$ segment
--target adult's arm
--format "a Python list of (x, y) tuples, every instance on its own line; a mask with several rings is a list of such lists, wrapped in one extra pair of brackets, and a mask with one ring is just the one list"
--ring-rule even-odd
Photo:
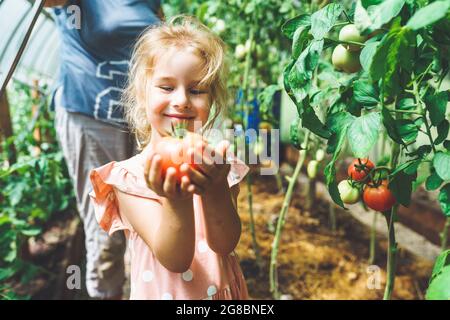
[(62, 6), (66, 4), (67, 2), (67, 0), (46, 0), (44, 6), (45, 7), (49, 7)]

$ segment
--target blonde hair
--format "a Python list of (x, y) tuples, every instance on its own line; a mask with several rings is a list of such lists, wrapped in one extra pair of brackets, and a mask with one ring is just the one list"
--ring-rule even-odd
[(151, 128), (146, 116), (147, 96), (147, 84), (151, 76), (158, 57), (171, 48), (179, 49), (190, 48), (192, 52), (204, 61), (203, 70), (204, 76), (200, 84), (210, 86), (211, 107), (214, 111), (204, 128), (209, 128), (213, 125), (214, 121), (225, 108), (228, 98), (227, 94), (226, 79), (228, 71), (225, 55), (226, 46), (224, 42), (204, 25), (196, 19), (188, 16), (180, 15), (158, 25), (147, 28), (142, 34), (136, 44), (132, 56), (128, 82), (122, 97), (122, 102), (125, 108), (125, 115), (131, 130), (136, 136), (139, 148), (143, 148), (149, 143)]

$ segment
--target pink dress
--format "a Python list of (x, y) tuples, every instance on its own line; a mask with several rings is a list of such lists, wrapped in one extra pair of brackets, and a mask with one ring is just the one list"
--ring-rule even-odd
[[(144, 178), (144, 154), (141, 153), (129, 159), (119, 162), (112, 162), (91, 171), (90, 178), (93, 185), (93, 191), (89, 194), (94, 204), (96, 217), (100, 225), (110, 235), (117, 230), (125, 230), (131, 255), (131, 290), (130, 299), (148, 299), (152, 300), (165, 299), (180, 299), (193, 300), (208, 299), (221, 300), (248, 299), (247, 287), (235, 252), (225, 256), (217, 254), (209, 248), (205, 236), (202, 211), (201, 197), (195, 194), (193, 198), (194, 206), (196, 237), (196, 248), (192, 264), (185, 273), (175, 273), (168, 270), (160, 263), (150, 249), (120, 212), (115, 194), (116, 189), (135, 196), (146, 198), (150, 201), (160, 202), (160, 196), (147, 187)], [(230, 187), (240, 182), (250, 169), (244, 164), (238, 160), (232, 164), (228, 178), (228, 182)]]

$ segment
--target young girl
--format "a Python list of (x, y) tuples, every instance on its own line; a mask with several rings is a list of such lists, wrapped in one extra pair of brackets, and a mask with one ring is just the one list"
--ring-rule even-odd
[[(194, 167), (184, 163), (180, 168), (183, 176), (178, 184), (176, 168), (168, 168), (164, 176), (162, 171), (161, 156), (155, 150), (175, 121), (184, 121), (189, 131), (193, 131), (195, 122), (200, 122), (203, 127), (209, 127), (226, 104), (225, 65), (225, 47), (222, 41), (204, 26), (192, 18), (180, 17), (145, 31), (137, 43), (132, 60), (129, 84), (125, 93), (126, 109), (128, 120), (143, 149), (141, 153), (125, 161), (109, 163), (91, 171), (90, 178), (94, 188), (90, 195), (96, 209), (96, 217), (101, 227), (110, 234), (119, 230), (125, 230), (131, 254), (131, 299), (248, 299), (247, 288), (234, 250), (240, 238), (241, 225), (237, 210), (238, 184), (248, 172), (248, 167), (238, 160), (230, 164), (213, 163), (211, 154), (226, 158), (227, 142), (220, 143), (215, 148), (202, 141), (189, 150), (189, 156), (200, 154), (202, 162)], [(210, 152), (201, 152), (204, 147)]]

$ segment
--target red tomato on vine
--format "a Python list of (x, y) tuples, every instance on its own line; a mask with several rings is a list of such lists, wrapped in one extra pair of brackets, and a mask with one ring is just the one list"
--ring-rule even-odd
[(353, 180), (357, 181), (361, 181), (364, 180), (369, 173), (375, 166), (368, 158), (365, 158), (361, 159), (360, 158), (353, 160), (353, 161), (349, 167), (347, 172), (349, 177)]
[(377, 211), (384, 212), (390, 210), (396, 202), (396, 200), (393, 194), (388, 188), (388, 184), (387, 180), (383, 180), (378, 186), (368, 184), (365, 188), (363, 194), (363, 200), (366, 205), (370, 208)]

